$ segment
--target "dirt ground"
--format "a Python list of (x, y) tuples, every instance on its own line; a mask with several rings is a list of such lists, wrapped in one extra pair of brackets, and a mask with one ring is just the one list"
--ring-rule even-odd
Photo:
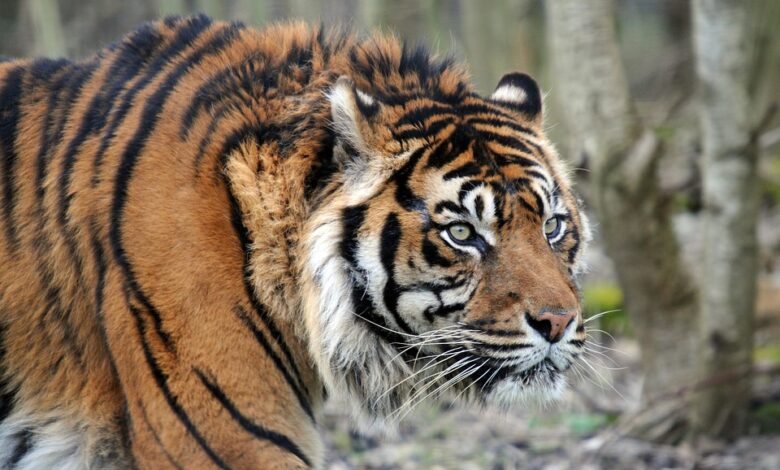
[[(613, 346), (622, 353), (612, 352), (621, 365), (619, 370), (598, 369), (605, 379), (584, 380), (573, 378), (572, 388), (559, 405), (543, 410), (522, 410), (506, 415), (493, 410), (477, 411), (444, 406), (420, 408), (403, 423), (397, 436), (365, 436), (352, 431), (348, 418), (338, 404), (330, 404), (323, 428), (329, 448), (327, 470), (373, 470), (460, 469), (464, 470), (543, 469), (780, 469), (780, 434), (754, 434), (731, 444), (708, 442), (695, 447), (656, 445), (619, 435), (614, 424), (620, 414), (636, 406), (641, 383), (638, 375), (637, 348), (631, 341), (621, 341)], [(780, 398), (780, 377), (765, 378), (758, 388), (762, 394), (773, 393)]]

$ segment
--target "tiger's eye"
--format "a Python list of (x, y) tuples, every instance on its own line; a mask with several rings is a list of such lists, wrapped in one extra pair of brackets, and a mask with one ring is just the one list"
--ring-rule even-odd
[(558, 216), (547, 219), (544, 225), (544, 229), (545, 233), (548, 238), (555, 236), (558, 230), (560, 222)]
[(465, 224), (453, 224), (448, 228), (448, 232), (453, 239), (459, 241), (466, 241), (470, 239), (473, 234), (473, 230), (469, 225)]

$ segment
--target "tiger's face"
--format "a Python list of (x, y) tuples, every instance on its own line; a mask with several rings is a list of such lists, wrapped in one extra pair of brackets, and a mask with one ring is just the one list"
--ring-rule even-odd
[(399, 418), (427, 397), (447, 397), (508, 407), (526, 399), (548, 400), (556, 398), (566, 383), (563, 375), (581, 352), (585, 337), (576, 280), (589, 230), (557, 156), (541, 132), (541, 97), (536, 83), (525, 74), (506, 75), (488, 100), (472, 94), (453, 104), (418, 97), (393, 106), (358, 90), (349, 80), (339, 80), (330, 95), (335, 139), (334, 157), (342, 168), (330, 191), (315, 210), (308, 229), (304, 270), (308, 293), (305, 308), (311, 351), (328, 386), (335, 394), (347, 397), (363, 414), (373, 418)]

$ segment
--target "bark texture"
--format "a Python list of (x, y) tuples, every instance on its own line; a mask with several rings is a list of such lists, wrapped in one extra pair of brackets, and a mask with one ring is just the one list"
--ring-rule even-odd
[(643, 402), (649, 414), (645, 419), (635, 420), (634, 433), (653, 440), (675, 441), (684, 435), (687, 421), (683, 409), (667, 409), (655, 400), (681, 388), (692, 380), (693, 353), (698, 305), (696, 287), (682, 262), (671, 222), (669, 202), (660, 191), (657, 167), (664, 148), (652, 132), (645, 127), (638, 117), (629, 91), (617, 43), (614, 21), (613, 3), (609, 0), (557, 0), (548, 4), (554, 72), (557, 83), (555, 95), (568, 132), (567, 153), (573, 161), (586, 161), (590, 171), (590, 203), (597, 214), (599, 230), (615, 266), (620, 286), (625, 294), (625, 306), (640, 342), (644, 377)]
[[(757, 250), (756, 226), (759, 204), (759, 187), (757, 177), (758, 148), (754, 136), (753, 115), (750, 92), (751, 76), (754, 54), (748, 2), (737, 0), (695, 0), (694, 5), (694, 41), (697, 73), (700, 87), (700, 120), (703, 142), (703, 156), (701, 170), (703, 185), (704, 219), (703, 231), (704, 251), (699, 330), (698, 375), (701, 380), (726, 373), (750, 369), (753, 343), (753, 324), (756, 290)], [(738, 379), (704, 389), (696, 398), (692, 416), (695, 433), (734, 439), (745, 430), (750, 394), (750, 374), (741, 374)]]

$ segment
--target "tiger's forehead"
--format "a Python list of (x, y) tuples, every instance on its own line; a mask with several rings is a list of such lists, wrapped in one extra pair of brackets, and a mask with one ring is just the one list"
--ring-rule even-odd
[(527, 140), (515, 130), (499, 135), (493, 130), (485, 130), (467, 123), (460, 123), (440, 132), (435, 141), (427, 145), (427, 153), (416, 166), (430, 199), (437, 200), (434, 204), (439, 209), (447, 205), (452, 213), (455, 207), (446, 201), (452, 201), (460, 205), (461, 211), (470, 206), (473, 213), (478, 214), (488, 206), (498, 214), (498, 218), (518, 205), (535, 216), (542, 217), (554, 210), (560, 185), (556, 182), (540, 145), (534, 152), (532, 141)]

